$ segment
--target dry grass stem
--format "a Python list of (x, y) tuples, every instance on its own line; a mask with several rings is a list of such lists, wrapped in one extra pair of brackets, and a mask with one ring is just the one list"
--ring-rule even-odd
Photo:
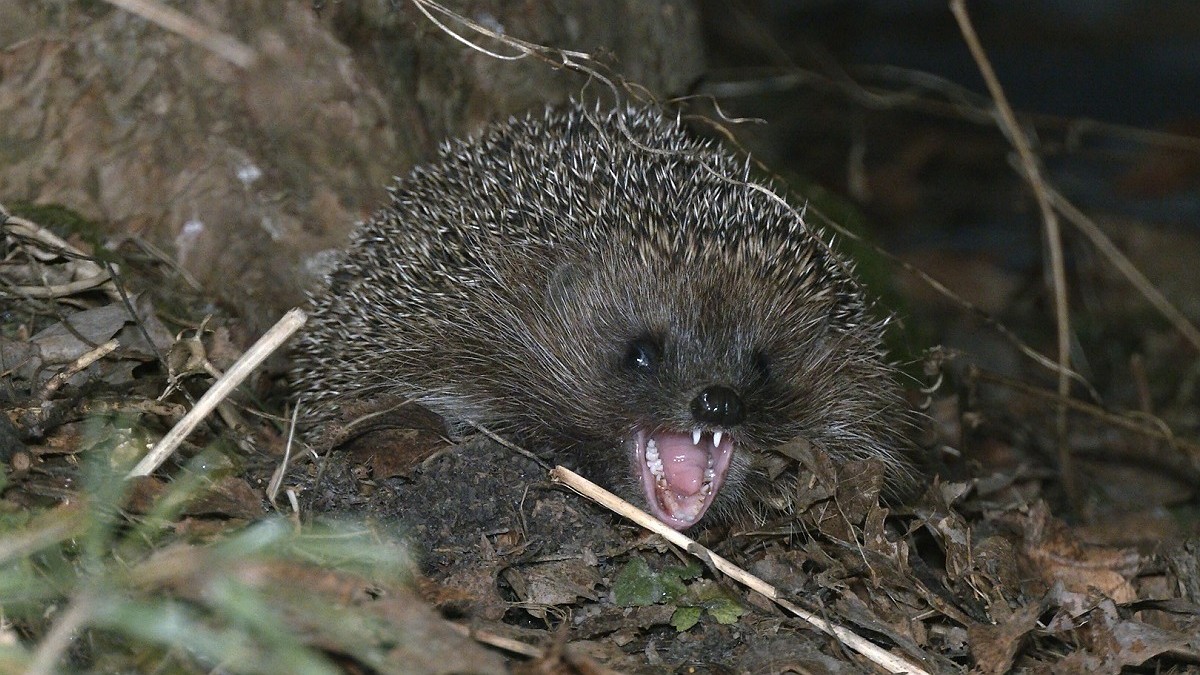
[[(495, 31), (456, 12), (433, 0), (412, 0), (413, 4), (433, 25), (453, 39), (474, 50), (493, 58), (507, 61), (518, 60), (530, 55), (556, 70), (565, 69), (582, 74), (606, 87), (619, 99), (619, 90), (622, 86), (632, 99), (638, 100), (637, 92), (642, 91), (619, 77), (609, 77), (610, 70), (587, 52), (559, 49), (520, 39)], [(504, 55), (479, 46), (434, 17), (434, 12), (462, 26), (475, 34), (514, 48), (517, 54)]]
[(512, 653), (532, 658), (540, 658), (544, 657), (544, 651), (540, 648), (515, 639), (502, 636), (486, 631), (480, 630), (450, 621), (445, 622), (451, 629), (460, 634), (487, 645)]
[(1096, 223), (1059, 192), (1047, 185), (1047, 192), (1054, 207), (1104, 255), (1110, 262), (1147, 300), (1161, 314), (1191, 343), (1196, 350), (1200, 352), (1200, 330), (1159, 291), (1136, 267), (1099, 227)]
[(810, 204), (806, 207), (806, 214), (810, 213), (819, 218), (822, 224), (845, 238), (870, 248), (873, 252), (917, 278), (941, 295), (968, 312), (1000, 335), (1022, 354), (1038, 365), (1053, 373), (1063, 374), (1087, 390), (1093, 399), (1100, 400), (1099, 394), (1093, 385), (1080, 374), (1069, 368), (1065, 368), (1052, 359), (1042, 354), (1025, 342), (1010, 329), (994, 317), (970, 301), (956, 293), (936, 278), (909, 262), (875, 244), (848, 230), (814, 206)]
[(256, 63), (258, 57), (256, 52), (250, 47), (233, 37), (215, 30), (179, 11), (154, 0), (106, 0), (111, 4), (142, 18), (205, 48), (229, 62), (243, 69), (248, 69)]
[[(503, 60), (518, 60), (527, 56), (556, 57), (547, 61), (553, 64), (557, 61), (561, 65), (572, 67), (571, 59), (590, 61), (594, 58), (586, 52), (557, 49), (523, 40), (497, 32), (450, 9), (434, 0), (411, 0), (416, 8), (438, 28), (457, 41), (472, 49), (491, 57)], [(430, 9), (462, 25), (475, 33), (516, 49), (520, 53), (512, 55), (504, 55), (485, 49), (461, 36), (433, 16)]]
[(834, 624), (794, 604), (781, 596), (777, 589), (679, 532), (670, 528), (656, 518), (564, 467), (558, 465), (549, 473), (552, 480), (563, 484), (580, 494), (655, 533), (747, 587), (764, 596), (817, 629), (839, 640), (842, 644), (864, 656), (877, 665), (893, 673), (926, 674), (926, 670), (901, 657), (893, 654), (844, 627)]
[(473, 424), (474, 427), (490, 439), (536, 463), (543, 468), (549, 470), (550, 468), (547, 462), (532, 452), (516, 444), (511, 442), (487, 428), (478, 424)]
[(214, 408), (222, 401), (239, 385), (269, 356), (275, 351), (297, 330), (306, 322), (307, 316), (301, 309), (295, 308), (287, 313), (234, 363), (225, 374), (203, 395), (194, 408), (177, 423), (134, 468), (130, 473), (130, 477), (147, 475), (156, 469)]
[(5, 289), (9, 293), (30, 298), (44, 299), (65, 297), (94, 288), (102, 289), (109, 297), (116, 299), (120, 297), (108, 271), (85, 253), (45, 228), (21, 217), (10, 215), (4, 207), (0, 204), (0, 214), (5, 232), (19, 241), (25, 241), (34, 244), (37, 248), (24, 248), (24, 252), (38, 262), (49, 262), (61, 257), (68, 258), (76, 280), (56, 285), (47, 284), (36, 286), (18, 286)]
[[(1055, 212), (1051, 205), (1038, 162), (1032, 151), (1028, 139), (1019, 124), (970, 20), (963, 0), (951, 0), (950, 7), (962, 34), (994, 101), (1000, 125), (1019, 155), (1025, 176), (1033, 191), (1044, 225), (1049, 255), (1054, 296), (1059, 369), (1058, 378), (1058, 392), (1063, 399), (1069, 398), (1070, 380), (1066, 373), (1070, 362), (1070, 323), (1066, 285), (1065, 267), (1060, 230)], [(1071, 503), (1078, 507), (1079, 499), (1067, 438), (1067, 409), (1060, 401), (1056, 421), (1059, 467), (1064, 488)]]
[(289, 425), (287, 440), (283, 457), (273, 473), (268, 485), (267, 494), (268, 501), (275, 505), (276, 498), (291, 459), (300, 406), (296, 405), (293, 410)]

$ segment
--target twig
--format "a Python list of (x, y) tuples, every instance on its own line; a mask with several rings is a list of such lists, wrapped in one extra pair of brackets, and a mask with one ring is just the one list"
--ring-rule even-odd
[(88, 351), (73, 361), (65, 368), (50, 378), (38, 393), (40, 400), (45, 401), (74, 375), (80, 372), (115, 350), (119, 345), (119, 341), (115, 338)]
[[(583, 61), (593, 61), (593, 57), (585, 52), (553, 48), (497, 32), (456, 12), (433, 0), (412, 0), (413, 4), (436, 26), (451, 37), (468, 47), (491, 57), (501, 60), (517, 60), (531, 55), (540, 57), (553, 64), (555, 59), (547, 58), (552, 56), (559, 60), (561, 65), (571, 67), (570, 59), (579, 59)], [(473, 32), (514, 48), (520, 54), (504, 55), (488, 50), (466, 39), (432, 16), (431, 9), (469, 29)]]
[(48, 248), (49, 252), (43, 256), (37, 256), (44, 262), (62, 256), (66, 256), (79, 259), (89, 272), (98, 275), (103, 273), (103, 269), (83, 252), (49, 230), (33, 222), (21, 217), (11, 214), (0, 204), (0, 213), (3, 217), (5, 227), (13, 235), (30, 239)]
[(518, 445), (511, 442), (489, 429), (477, 423), (471, 423), (475, 428), (492, 440), (498, 443), (504, 447), (517, 453), (529, 459), (548, 471), (550, 467), (547, 462), (532, 452)]
[[(1069, 398), (1070, 382), (1065, 370), (1069, 367), (1070, 328), (1061, 235), (1056, 213), (1052, 207), (1038, 163), (1020, 126), (973, 27), (963, 0), (950, 0), (950, 7), (962, 34), (995, 103), (999, 123), (1020, 156), (1025, 176), (1034, 193), (1044, 225), (1049, 253), (1054, 295), (1058, 353), (1058, 392), (1063, 399)], [(1059, 466), (1065, 491), (1072, 505), (1078, 508), (1079, 498), (1067, 438), (1067, 409), (1060, 401), (1056, 419)]]
[[(885, 64), (855, 66), (849, 72), (853, 77), (832, 77), (822, 73), (790, 66), (773, 69), (756, 69), (757, 77), (742, 77), (741, 71), (712, 69), (708, 81), (697, 86), (696, 93), (725, 99), (798, 89), (804, 87), (825, 92), (835, 92), (869, 109), (901, 109), (991, 126), (995, 123), (994, 107), (990, 101), (952, 80), (929, 72)], [(1066, 145), (1078, 145), (1088, 135), (1195, 153), (1200, 151), (1200, 138), (1166, 131), (1154, 130), (1084, 118), (1026, 112), (1021, 113), (1021, 119), (1036, 128), (1063, 132)], [(889, 85), (896, 83), (900, 88), (886, 90), (876, 86), (859, 84), (859, 79), (883, 80)]]
[(124, 242), (131, 242), (146, 255), (166, 266), (176, 274), (194, 291), (203, 292), (203, 286), (197, 279), (172, 256), (140, 235), (132, 234), (122, 234), (114, 237), (108, 247), (113, 250), (117, 250)]
[(67, 283), (41, 286), (13, 287), (5, 290), (15, 295), (39, 299), (60, 298), (67, 297), (92, 288), (106, 284), (108, 280), (107, 276), (91, 277)]
[(166, 372), (170, 372), (170, 367), (164, 354), (150, 334), (144, 318), (139, 313), (126, 289), (126, 287), (121, 281), (119, 268), (110, 262), (104, 261), (104, 268), (112, 279), (115, 290), (128, 313), (132, 321), (150, 349), (155, 355), (160, 364)]
[(1046, 185), (1047, 192), (1055, 208), (1089, 240), (1109, 261), (1196, 349), (1200, 352), (1200, 332), (1136, 267), (1099, 227), (1096, 223), (1059, 192)]
[(1099, 401), (1101, 397), (1093, 385), (1082, 375), (1068, 368), (1064, 369), (1052, 359), (1042, 354), (1029, 345), (999, 320), (978, 306), (956, 293), (936, 278), (906, 260), (840, 225), (811, 203), (806, 206), (806, 213), (814, 214), (823, 225), (833, 230), (840, 236), (869, 248), (876, 254), (920, 280), (939, 294), (969, 313), (997, 333), (1027, 358), (1041, 367), (1056, 374), (1063, 373), (1086, 390), (1093, 399)]
[(179, 418), (185, 414), (186, 408), (180, 404), (149, 400), (136, 400), (124, 399), (119, 401), (93, 400), (82, 402), (78, 407), (79, 414), (84, 417), (95, 415), (116, 414), (150, 414), (170, 418)]
[[(486, 49), (474, 43), (455, 32), (432, 15), (424, 2), (420, 0), (415, 0), (413, 4), (431, 22), (449, 36), (467, 47), (499, 60), (519, 60), (530, 55), (531, 51), (523, 49), (516, 55), (506, 55)], [(480, 32), (489, 32), (481, 27), (469, 26)], [(433, 2), (429, 3), (434, 9), (443, 10)]]
[[(589, 53), (585, 52), (554, 48), (499, 33), (446, 7), (435, 0), (411, 0), (421, 13), (435, 26), (453, 39), (487, 56), (506, 61), (517, 60), (530, 56), (542, 61), (555, 70), (564, 69), (580, 73), (604, 85), (617, 95), (619, 86), (605, 74), (610, 71)], [(447, 24), (435, 18), (431, 12), (435, 12), (467, 29), (474, 34), (485, 37), (515, 49), (518, 54), (506, 55), (484, 48), (451, 29)], [(633, 94), (632, 88), (626, 83), (622, 82), (628, 93)]]
[(450, 621), (445, 621), (446, 625), (457, 633), (477, 641), (509, 652), (532, 658), (541, 658), (545, 652), (539, 647), (525, 643), (515, 639), (501, 636), (491, 632), (477, 629)]
[(670, 528), (656, 518), (564, 467), (556, 466), (550, 473), (551, 479), (567, 486), (578, 493), (627, 518), (678, 546), (709, 565), (769, 599), (817, 629), (834, 637), (850, 648), (892, 673), (927, 674), (925, 669), (880, 647), (847, 629), (807, 611), (782, 597), (777, 589), (679, 532)]
[(240, 68), (247, 69), (254, 65), (258, 57), (256, 51), (230, 35), (219, 32), (179, 11), (154, 0), (106, 0), (111, 4), (121, 8), (203, 47)]
[(135, 467), (130, 473), (130, 477), (147, 475), (160, 465), (212, 410), (242, 382), (263, 361), (277, 349), (297, 330), (307, 321), (307, 315), (297, 307), (286, 314), (236, 361), (223, 376), (203, 395), (194, 408), (177, 423)]

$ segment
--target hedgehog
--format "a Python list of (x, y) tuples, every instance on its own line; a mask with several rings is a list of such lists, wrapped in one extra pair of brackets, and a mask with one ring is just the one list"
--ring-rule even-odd
[(441, 416), (455, 435), (479, 425), (577, 470), (647, 509), (663, 523), (682, 530), (755, 512), (755, 497), (772, 492), (765, 461), (774, 448), (804, 440), (838, 460), (882, 460), (894, 485), (911, 481), (907, 409), (882, 345), (886, 319), (877, 316), (847, 261), (768, 183), (754, 181), (748, 160), (689, 132), (677, 118), (656, 107), (624, 104), (607, 111), (574, 103), (490, 125), (474, 139), (446, 141), (433, 162), (395, 180), (387, 205), (357, 227), (320, 287), (310, 294), (311, 316), (294, 349), (293, 381), (309, 434), (319, 436), (352, 415), (396, 402), (417, 403)]

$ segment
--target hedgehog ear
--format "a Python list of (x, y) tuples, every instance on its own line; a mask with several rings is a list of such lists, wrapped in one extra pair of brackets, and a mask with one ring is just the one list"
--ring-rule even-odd
[(582, 276), (582, 271), (577, 264), (566, 262), (557, 265), (550, 273), (546, 291), (549, 304), (561, 307), (569, 307), (574, 305)]

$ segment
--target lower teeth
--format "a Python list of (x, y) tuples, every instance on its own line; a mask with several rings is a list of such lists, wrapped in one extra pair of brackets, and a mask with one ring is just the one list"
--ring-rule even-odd
[[(665, 480), (665, 475), (663, 471), (663, 464), (658, 452), (656, 442), (652, 438), (647, 440), (645, 451), (645, 463), (647, 467), (655, 477), (657, 486), (664, 491), (669, 490)], [(715, 478), (714, 463), (713, 457), (709, 455), (707, 463), (707, 467), (704, 473), (704, 483), (701, 488), (699, 494), (707, 496), (711, 490), (712, 483)]]

